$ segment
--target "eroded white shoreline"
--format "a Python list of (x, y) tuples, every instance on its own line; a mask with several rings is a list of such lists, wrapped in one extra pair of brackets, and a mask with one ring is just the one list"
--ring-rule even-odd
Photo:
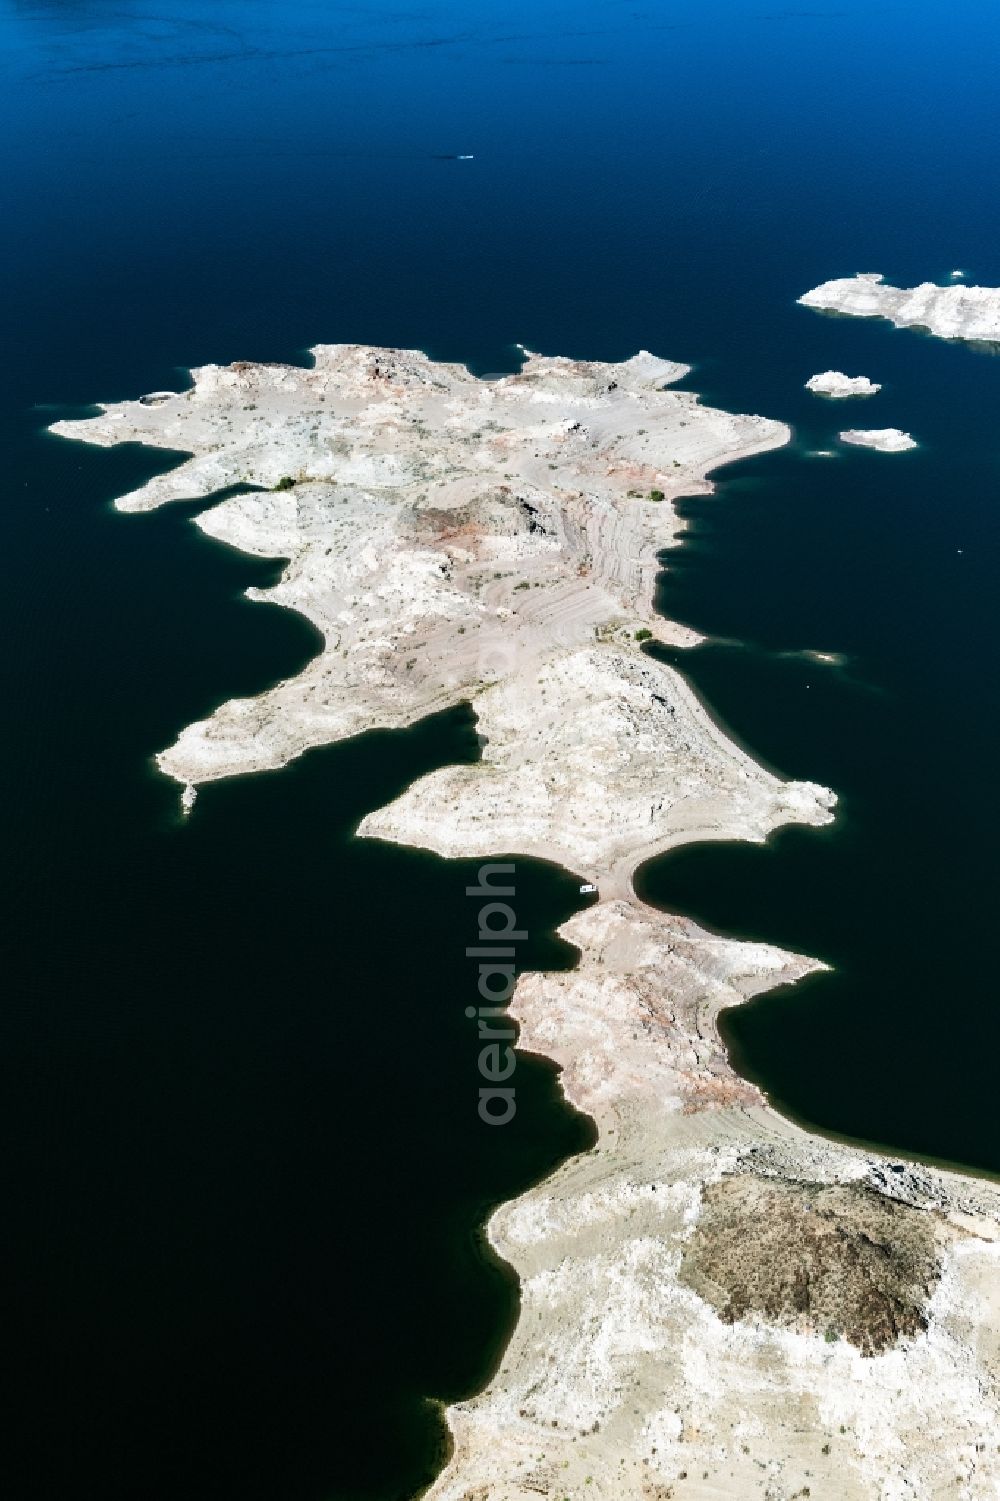
[(878, 393), (882, 386), (865, 376), (850, 377), (840, 371), (828, 370), (811, 376), (805, 383), (806, 389), (819, 396), (835, 400), (869, 397)]
[(960, 285), (940, 286), (929, 281), (914, 288), (898, 288), (886, 283), (880, 273), (863, 273), (851, 277), (831, 280), (806, 293), (797, 300), (804, 306), (848, 316), (885, 318), (897, 326), (924, 329), (940, 338), (987, 342), (1000, 342), (1000, 288)]
[(865, 430), (855, 429), (841, 431), (838, 435), (840, 441), (851, 446), (865, 447), (882, 453), (898, 453), (914, 449), (919, 445), (910, 433), (895, 428)]
[[(278, 587), (260, 595), (303, 611), (323, 631), (325, 647), (300, 675), (183, 731), (159, 764), (185, 785), (283, 764), (303, 750), (470, 699), (487, 740), (481, 765), (436, 771), (364, 821), (362, 833), (462, 855), (545, 854), (598, 883), (601, 900), (561, 930), (582, 952), (573, 973), (524, 976), (513, 1001), (525, 1045), (559, 1061), (568, 1098), (598, 1119), (600, 1146), (492, 1217), (489, 1236), (523, 1278), (523, 1313), (496, 1378), (481, 1396), (450, 1410), (456, 1456), (431, 1492), (442, 1501), (533, 1501), (538, 1495), (616, 1498), (826, 1495), (848, 1498), (996, 1494), (997, 1352), (989, 1331), (1000, 1297), (997, 1272), (999, 1195), (990, 1187), (921, 1168), (890, 1172), (881, 1157), (812, 1138), (775, 1114), (729, 1066), (714, 1024), (720, 1008), (814, 970), (815, 962), (763, 945), (720, 939), (636, 901), (631, 874), (647, 855), (697, 837), (761, 839), (784, 822), (827, 822), (833, 796), (818, 786), (777, 780), (726, 739), (676, 672), (642, 655), (636, 633), (691, 640), (652, 610), (657, 551), (677, 540), (673, 497), (707, 489), (711, 467), (788, 441), (782, 425), (705, 409), (690, 395), (663, 389), (685, 369), (645, 354), (618, 366), (529, 357), (521, 374), (488, 384), (412, 352), (329, 345), (317, 350), (315, 368), (245, 365), (197, 370), (192, 392), (117, 405), (56, 431), (100, 443), (139, 441), (190, 452), (191, 460), (118, 503), (130, 511), (244, 482), (288, 488), (230, 498), (197, 518), (204, 531), (256, 555), (290, 558)], [(756, 1189), (862, 1184), (934, 1233), (941, 1274), (917, 1292), (922, 1324), (870, 1358), (818, 1326), (806, 1304), (720, 1318), (710, 1288), (695, 1292), (682, 1273), (711, 1186), (733, 1181)], [(753, 1218), (735, 1225), (744, 1266), (765, 1253)], [(833, 1242), (851, 1244), (857, 1229), (849, 1206), (831, 1218)], [(805, 1284), (830, 1278), (801, 1250)]]

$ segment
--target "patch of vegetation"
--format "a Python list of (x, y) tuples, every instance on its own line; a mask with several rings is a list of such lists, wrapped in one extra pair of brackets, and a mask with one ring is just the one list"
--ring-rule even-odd
[(288, 475), (283, 475), (272, 489), (279, 492), (291, 490), (295, 484), (294, 479)]
[(933, 1219), (928, 1213), (892, 1199), (863, 1184), (827, 1184), (769, 1179), (747, 1174), (724, 1179), (705, 1189), (699, 1221), (685, 1252), (679, 1280), (708, 1301), (726, 1323), (756, 1317), (820, 1336), (831, 1344), (843, 1338), (868, 1357), (893, 1346), (900, 1338), (912, 1337), (927, 1327), (926, 1305), (941, 1271)]
[(642, 628), (635, 632), (635, 640), (638, 642), (643, 642), (653, 638), (653, 632), (648, 628)]
[(654, 489), (649, 492), (649, 500), (655, 502), (662, 502), (665, 498), (665, 494), (662, 490)]

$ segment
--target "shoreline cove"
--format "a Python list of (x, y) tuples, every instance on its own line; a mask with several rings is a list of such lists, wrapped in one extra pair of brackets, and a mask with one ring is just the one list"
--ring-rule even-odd
[[(267, 487), (227, 498), (194, 519), (206, 533), (256, 556), (290, 558), (276, 587), (247, 593), (304, 613), (326, 642), (301, 674), (190, 726), (157, 759), (191, 807), (201, 782), (282, 766), (310, 747), (409, 723), (450, 704), (471, 701), (484, 742), (482, 762), (435, 771), (360, 823), (358, 834), (453, 856), (495, 858), (501, 851), (548, 858), (598, 886), (598, 901), (557, 930), (581, 955), (575, 971), (522, 974), (508, 1014), (521, 1026), (518, 1048), (556, 1061), (567, 1100), (597, 1121), (598, 1145), (489, 1218), (487, 1240), (522, 1280), (522, 1313), (496, 1375), (481, 1395), (447, 1409), (455, 1453), (427, 1495), (444, 1501), (557, 1492), (661, 1500), (683, 1476), (686, 1496), (756, 1493), (763, 1463), (785, 1489), (808, 1485), (830, 1444), (843, 1498), (930, 1492), (961, 1474), (967, 1496), (989, 1496), (1000, 1478), (996, 1449), (998, 1355), (987, 1334), (1000, 1306), (1000, 1191), (991, 1185), (810, 1135), (769, 1107), (755, 1086), (733, 1072), (715, 1023), (720, 1011), (824, 967), (771, 945), (723, 938), (639, 901), (632, 877), (651, 856), (702, 839), (761, 841), (785, 823), (829, 824), (835, 797), (824, 787), (774, 777), (731, 741), (675, 669), (641, 652), (641, 639), (688, 646), (699, 638), (654, 611), (658, 554), (681, 536), (672, 500), (709, 491), (711, 470), (790, 441), (783, 424), (717, 411), (670, 387), (687, 369), (644, 353), (617, 365), (528, 356), (520, 373), (490, 383), (411, 351), (320, 345), (313, 368), (240, 364), (195, 370), (192, 390), (104, 407), (99, 416), (54, 424), (59, 435), (106, 445), (135, 440), (193, 456), (116, 503), (131, 512), (248, 483)], [(874, 1205), (921, 1248), (910, 1260), (885, 1247), (892, 1275), (882, 1279), (857, 1256), (832, 1264), (830, 1244), (857, 1248), (869, 1234)], [(815, 1212), (822, 1232), (805, 1250), (762, 1245), (760, 1207), (785, 1215), (792, 1200)], [(780, 1416), (793, 1401), (808, 1415), (787, 1427)], [(733, 1270), (732, 1237), (752, 1275)]]

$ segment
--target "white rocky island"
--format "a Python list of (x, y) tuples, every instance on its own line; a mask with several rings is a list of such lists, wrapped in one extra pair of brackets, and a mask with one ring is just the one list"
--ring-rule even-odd
[(893, 428), (864, 430), (860, 429), (843, 430), (838, 436), (841, 442), (849, 445), (866, 447), (879, 452), (892, 453), (907, 451), (918, 446), (915, 439), (903, 430)]
[(994, 1497), (1000, 1484), (997, 1320), (1000, 1315), (1000, 1193), (993, 1187), (812, 1138), (780, 1117), (731, 1069), (714, 1023), (721, 1008), (815, 970), (815, 962), (766, 945), (727, 940), (642, 905), (631, 886), (635, 866), (653, 852), (698, 838), (762, 840), (783, 822), (826, 823), (834, 797), (816, 784), (778, 780), (726, 739), (677, 672), (643, 654), (636, 636), (692, 640), (652, 610), (658, 550), (678, 540), (673, 497), (706, 489), (711, 468), (788, 440), (779, 423), (715, 411), (668, 387), (685, 369), (644, 354), (617, 366), (528, 356), (520, 374), (487, 382), (413, 352), (336, 345), (316, 349), (314, 368), (242, 365), (196, 370), (192, 391), (106, 407), (96, 418), (57, 424), (58, 433), (98, 443), (137, 441), (189, 452), (192, 458), (118, 503), (131, 512), (243, 482), (266, 488), (226, 499), (196, 519), (208, 533), (256, 555), (288, 558), (280, 584), (262, 596), (302, 610), (322, 631), (326, 645), (300, 675), (183, 730), (159, 763), (184, 786), (282, 764), (307, 749), (470, 699), (486, 741), (481, 764), (437, 770), (365, 820), (360, 833), (468, 856), (518, 852), (550, 856), (599, 886), (599, 900), (562, 929), (581, 954), (574, 972), (522, 976), (513, 1001), (523, 1045), (558, 1059), (567, 1096), (598, 1121), (599, 1146), (493, 1216), (488, 1233), (523, 1278), (522, 1317), (496, 1376), (482, 1395), (449, 1410), (456, 1452), (430, 1494), (438, 1501), (537, 1501), (537, 1496), (662, 1501), (669, 1497)]
[(881, 390), (881, 385), (864, 376), (850, 377), (839, 371), (828, 370), (814, 375), (805, 383), (808, 390), (815, 394), (832, 399), (845, 399), (871, 396)]
[(942, 286), (927, 282), (913, 288), (898, 288), (885, 283), (882, 274), (866, 273), (826, 282), (797, 299), (802, 305), (819, 310), (857, 317), (885, 318), (898, 327), (922, 328), (941, 338), (1000, 343), (1000, 288), (956, 285)]

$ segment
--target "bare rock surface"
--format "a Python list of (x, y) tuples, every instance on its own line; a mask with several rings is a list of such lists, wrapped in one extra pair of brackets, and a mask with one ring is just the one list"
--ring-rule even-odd
[(806, 383), (806, 388), (815, 394), (833, 399), (845, 399), (871, 396), (881, 390), (881, 385), (864, 376), (850, 377), (841, 372), (830, 370), (811, 376)]
[(880, 452), (891, 453), (907, 451), (918, 446), (915, 439), (909, 434), (895, 427), (885, 429), (863, 430), (856, 429), (841, 431), (838, 436), (841, 442), (855, 446), (863, 446)]
[(850, 316), (886, 318), (898, 327), (920, 328), (942, 338), (987, 342), (1000, 342), (1000, 288), (959, 285), (942, 286), (927, 282), (913, 288), (898, 288), (885, 283), (881, 273), (866, 273), (826, 282), (798, 298), (801, 304), (816, 309)]
[(521, 976), (511, 1005), (524, 1046), (556, 1059), (567, 1097), (597, 1120), (599, 1145), (493, 1215), (487, 1233), (522, 1278), (523, 1313), (495, 1377), (483, 1393), (448, 1409), (455, 1454), (430, 1493), (438, 1501), (533, 1501), (540, 1496), (662, 1501), (668, 1497), (995, 1497), (999, 1492), (1000, 1194), (991, 1186), (812, 1137), (778, 1115), (730, 1066), (715, 1023), (721, 1010), (820, 967), (766, 944), (731, 941), (640, 903), (631, 880), (640, 860), (694, 838), (763, 839), (783, 822), (827, 823), (834, 795), (813, 783), (781, 781), (731, 743), (677, 672), (642, 653), (637, 635), (685, 643), (695, 638), (652, 610), (658, 551), (679, 538), (672, 498), (708, 489), (711, 468), (788, 441), (781, 424), (711, 410), (669, 386), (686, 368), (645, 354), (614, 366), (529, 356), (520, 374), (489, 382), (411, 351), (320, 345), (312, 368), (239, 364), (195, 370), (192, 390), (106, 406), (98, 417), (56, 424), (58, 433), (104, 444), (134, 440), (190, 453), (190, 459), (117, 503), (131, 512), (242, 483), (263, 488), (225, 499), (196, 518), (206, 532), (255, 555), (288, 559), (279, 585), (260, 595), (304, 612), (321, 630), (326, 645), (300, 675), (182, 730), (159, 764), (182, 784), (189, 813), (200, 782), (283, 764), (306, 749), (470, 699), (485, 741), (481, 764), (435, 771), (365, 820), (360, 833), (462, 855), (541, 854), (597, 884), (598, 900), (561, 929), (581, 955), (574, 971)]
[(497, 1375), (485, 1393), (450, 1408), (455, 1457), (429, 1494), (436, 1501), (529, 1501), (537, 1495), (659, 1501), (666, 1497), (729, 1498), (813, 1496), (862, 1501), (934, 1497), (993, 1498), (1000, 1486), (996, 1433), (1000, 1366), (1000, 1195), (994, 1187), (810, 1136), (768, 1108), (754, 1087), (733, 1073), (715, 1026), (719, 1011), (761, 991), (798, 980), (818, 966), (776, 948), (711, 936), (692, 923), (613, 897), (574, 917), (560, 932), (582, 952), (575, 972), (522, 976), (513, 1001), (523, 1045), (559, 1061), (566, 1095), (598, 1121), (599, 1146), (493, 1216), (489, 1237), (522, 1278), (522, 1315)]
[(712, 466), (786, 442), (788, 430), (776, 422), (703, 408), (695, 396), (663, 389), (687, 368), (643, 353), (615, 366), (529, 356), (521, 373), (489, 383), (417, 352), (320, 345), (312, 368), (242, 364), (198, 369), (190, 392), (107, 406), (99, 417), (55, 424), (54, 432), (102, 444), (135, 441), (191, 452), (191, 459), (116, 502), (123, 511), (145, 511), (173, 499), (203, 496), (239, 483), (268, 487), (262, 492), (231, 497), (197, 518), (205, 532), (252, 553), (290, 559), (281, 583), (265, 597), (300, 610), (323, 632), (327, 646), (301, 675), (252, 700), (234, 700), (186, 731), (159, 757), (162, 769), (186, 784), (280, 765), (307, 749), (376, 726), (400, 726), (510, 675), (525, 676), (547, 659), (601, 643), (634, 641), (636, 629), (679, 642), (695, 638), (653, 612), (651, 598), (659, 550), (673, 543), (680, 529), (669, 499), (710, 488), (704, 476)]

